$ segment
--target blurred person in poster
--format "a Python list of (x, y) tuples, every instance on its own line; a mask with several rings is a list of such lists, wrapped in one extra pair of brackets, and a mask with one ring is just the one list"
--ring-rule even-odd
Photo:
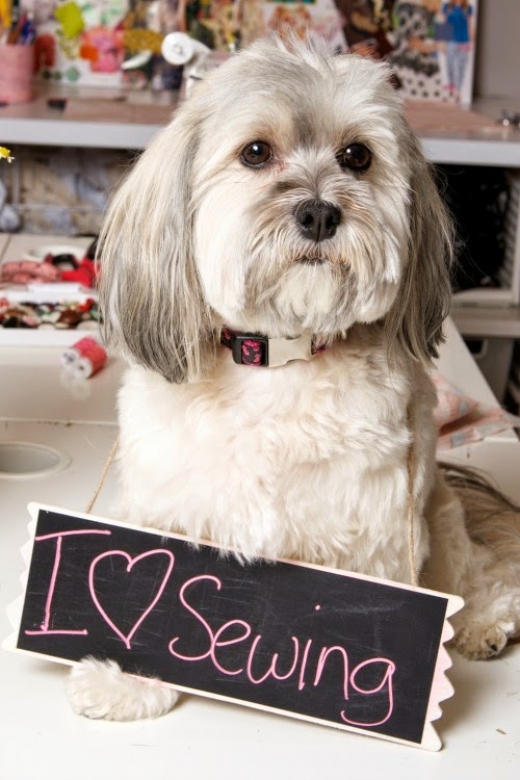
[(456, 101), (460, 100), (474, 35), (474, 13), (470, 0), (453, 0), (443, 5), (442, 11), (445, 22), (450, 33), (449, 37), (445, 42), (446, 62), (448, 81), (447, 89)]

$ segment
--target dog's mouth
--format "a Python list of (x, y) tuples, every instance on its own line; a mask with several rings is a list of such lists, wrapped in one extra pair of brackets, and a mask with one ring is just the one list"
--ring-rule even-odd
[(322, 265), (328, 262), (326, 258), (318, 256), (318, 257), (304, 256), (299, 258), (297, 262), (304, 264), (317, 266), (318, 265)]

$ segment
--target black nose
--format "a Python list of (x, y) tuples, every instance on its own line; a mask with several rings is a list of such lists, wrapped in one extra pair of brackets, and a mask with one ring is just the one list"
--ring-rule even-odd
[(305, 237), (310, 238), (317, 242), (333, 237), (340, 222), (341, 218), (341, 213), (339, 209), (331, 203), (314, 199), (301, 202), (297, 207), (295, 211), (295, 217), (301, 232)]

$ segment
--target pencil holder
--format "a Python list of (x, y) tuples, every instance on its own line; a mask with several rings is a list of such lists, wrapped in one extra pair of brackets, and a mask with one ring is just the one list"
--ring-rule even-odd
[(22, 103), (30, 101), (33, 96), (33, 77), (34, 49), (33, 45), (11, 44), (0, 45), (0, 103)]

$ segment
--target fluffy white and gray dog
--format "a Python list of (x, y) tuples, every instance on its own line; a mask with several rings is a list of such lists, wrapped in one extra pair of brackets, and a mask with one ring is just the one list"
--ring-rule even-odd
[[(137, 162), (111, 203), (101, 237), (102, 297), (107, 342), (126, 357), (130, 365), (120, 390), (120, 518), (233, 548), (245, 562), (259, 557), (295, 559), (409, 583), (419, 571), (421, 584), (465, 597), (467, 607), (454, 619), (458, 648), (469, 657), (495, 656), (520, 629), (520, 536), (508, 522), (481, 524), (469, 531), (463, 504), (436, 466), (435, 393), (427, 372), (450, 304), (451, 227), (428, 165), (409, 127), (385, 66), (354, 56), (329, 56), (306, 44), (261, 41), (234, 57), (204, 80)], [(70, 674), (69, 693), (74, 710), (88, 716), (123, 720), (162, 714), (174, 705), (178, 694), (163, 685), (125, 676), (114, 663), (86, 659)], [(506, 554), (499, 544), (500, 528), (508, 538)]]

